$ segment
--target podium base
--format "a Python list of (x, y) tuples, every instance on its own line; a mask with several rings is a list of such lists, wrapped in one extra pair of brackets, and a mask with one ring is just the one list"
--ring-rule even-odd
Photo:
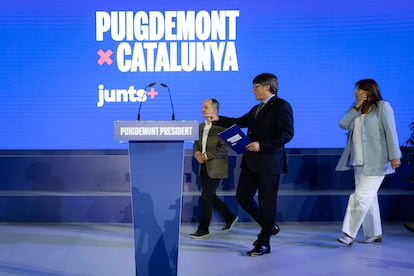
[(134, 233), (136, 275), (177, 275), (178, 249), (180, 228), (184, 155), (184, 141), (176, 141), (149, 142), (141, 141), (129, 141), (129, 147), (132, 197), (132, 210)]

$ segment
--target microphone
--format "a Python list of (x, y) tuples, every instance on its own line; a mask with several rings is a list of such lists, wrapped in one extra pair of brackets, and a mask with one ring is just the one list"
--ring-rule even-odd
[(171, 95), (170, 89), (166, 84), (162, 83), (160, 83), (160, 85), (168, 89), (169, 96), (172, 110), (172, 120), (175, 120), (175, 116), (173, 103)]
[[(139, 107), (137, 117), (138, 122), (140, 119), (140, 112), (143, 101), (141, 101)], [(156, 83), (157, 82), (153, 82), (149, 84), (144, 88), (144, 89), (146, 93), (147, 88), (154, 86)]]

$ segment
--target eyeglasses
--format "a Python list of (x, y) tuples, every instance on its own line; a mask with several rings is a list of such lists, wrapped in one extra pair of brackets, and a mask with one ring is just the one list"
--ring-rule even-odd
[(253, 90), (258, 88), (264, 85), (260, 84), (255, 84), (255, 86), (254, 84), (252, 88)]

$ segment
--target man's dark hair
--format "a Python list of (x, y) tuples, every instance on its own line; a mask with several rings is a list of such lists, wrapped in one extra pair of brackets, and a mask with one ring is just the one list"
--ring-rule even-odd
[(270, 91), (274, 94), (276, 94), (278, 91), (278, 81), (277, 77), (273, 74), (269, 73), (263, 73), (258, 75), (252, 80), (253, 84), (270, 85)]

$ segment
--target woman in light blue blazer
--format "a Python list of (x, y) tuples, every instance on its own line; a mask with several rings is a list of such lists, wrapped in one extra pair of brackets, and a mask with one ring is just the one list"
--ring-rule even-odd
[(354, 169), (355, 185), (355, 191), (350, 195), (342, 228), (344, 236), (337, 239), (339, 242), (351, 246), (362, 225), (364, 237), (360, 242), (369, 243), (382, 241), (382, 228), (377, 194), (385, 175), (394, 173), (396, 168), (400, 166), (401, 151), (400, 151), (393, 110), (390, 104), (382, 99), (378, 85), (374, 79), (363, 79), (356, 83), (355, 95), (356, 99), (355, 103), (339, 122), (341, 128), (348, 130), (348, 137), (346, 146), (336, 168), (339, 171)]

